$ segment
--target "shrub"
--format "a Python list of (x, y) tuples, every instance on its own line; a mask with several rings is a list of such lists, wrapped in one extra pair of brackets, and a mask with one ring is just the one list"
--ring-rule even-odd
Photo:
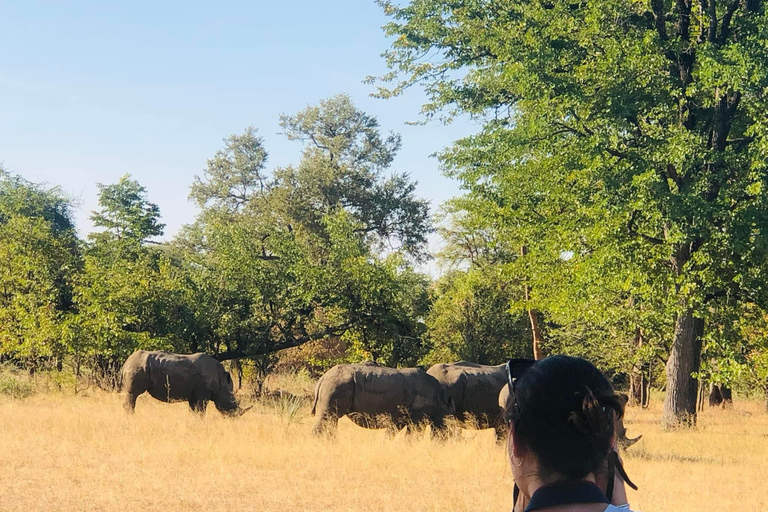
[(0, 395), (6, 395), (14, 399), (23, 399), (33, 395), (33, 388), (31, 383), (14, 372), (4, 370), (0, 367)]

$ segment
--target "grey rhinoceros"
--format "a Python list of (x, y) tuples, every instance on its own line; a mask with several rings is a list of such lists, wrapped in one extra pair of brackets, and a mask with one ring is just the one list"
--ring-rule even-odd
[(456, 418), (462, 421), (476, 420), (465, 425), (470, 426), (475, 425), (479, 428), (496, 428), (497, 436), (501, 437), (506, 429), (498, 404), (499, 393), (507, 381), (505, 366), (501, 365), (496, 366), (482, 365), (465, 361), (461, 361), (450, 364), (437, 364), (431, 367), (427, 372), (438, 380), (455, 403)]
[(183, 355), (160, 351), (150, 351), (138, 350), (128, 357), (121, 370), (121, 389), (126, 393), (124, 406), (129, 413), (134, 411), (137, 397), (146, 391), (154, 398), (164, 402), (187, 401), (192, 410), (201, 414), (205, 412), (208, 401), (213, 401), (216, 407), (222, 414), (237, 415), (245, 412), (239, 406), (233, 392), (233, 383), (230, 375), (224, 368), (221, 362), (206, 354), (200, 353), (189, 355)]
[(358, 364), (336, 365), (325, 373), (316, 384), (312, 414), (318, 417), (313, 433), (334, 432), (339, 418), (346, 415), (358, 425), (367, 428), (402, 427), (428, 420), (437, 428), (442, 428), (445, 415), (453, 414), (455, 410), (452, 400), (446, 396), (440, 384), (423, 370), (415, 368), (393, 369), (369, 362)]
[[(622, 417), (616, 419), (614, 426), (617, 441), (620, 446), (625, 449), (630, 447), (642, 438), (642, 435), (635, 438), (628, 438), (626, 434), (626, 429)], [(509, 405), (510, 391), (508, 385), (505, 385), (500, 392), (498, 398), (498, 405), (503, 414)], [(620, 394), (621, 398), (626, 402), (628, 400), (628, 396), (624, 394)]]

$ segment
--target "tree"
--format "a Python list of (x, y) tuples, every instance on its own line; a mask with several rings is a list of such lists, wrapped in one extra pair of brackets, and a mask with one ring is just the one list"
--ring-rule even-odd
[(149, 238), (161, 235), (164, 225), (159, 222), (160, 212), (157, 205), (148, 201), (145, 188), (127, 175), (112, 185), (99, 185), (99, 212), (93, 212), (92, 218), (96, 226), (107, 228), (104, 232), (91, 234), (83, 257), (83, 271), (76, 277), (74, 299), (78, 312), (76, 323), (71, 326), (69, 339), (71, 350), (77, 361), (90, 360), (97, 372), (97, 378), (110, 386), (114, 385), (121, 364), (129, 354), (138, 348), (176, 350), (185, 353), (188, 349), (183, 341), (190, 317), (187, 304), (194, 303), (194, 298), (185, 295), (183, 272), (176, 263), (158, 248), (150, 248), (145, 245)]
[(101, 210), (92, 214), (91, 218), (95, 226), (105, 228), (110, 235), (118, 239), (125, 239), (142, 243), (152, 237), (162, 235), (164, 224), (159, 222), (160, 215), (158, 206), (148, 201), (145, 188), (126, 174), (119, 179), (117, 183), (110, 185), (97, 184), (99, 191), (99, 203)]
[(462, 359), (484, 364), (496, 364), (511, 356), (530, 357), (532, 332), (527, 326), (524, 312), (512, 306), (523, 301), (523, 288), (518, 280), (507, 272), (508, 265), (519, 257), (511, 241), (487, 224), (487, 211), (480, 202), (468, 202), (461, 198), (455, 198), (442, 205), (438, 215), (440, 222), (438, 229), (444, 245), (437, 259), (448, 271), (434, 283), (431, 290), (432, 302), (427, 322), (431, 351), (427, 359), (433, 363)]
[(12, 175), (0, 168), (0, 359), (9, 358), (34, 370), (46, 360), (52, 360), (60, 365), (66, 349), (61, 336), (61, 324), (72, 312), (72, 277), (79, 267), (79, 252), (71, 215), (71, 204), (58, 188), (46, 188)]
[(485, 364), (499, 364), (511, 357), (531, 357), (530, 330), (524, 315), (510, 310), (521, 289), (505, 276), (501, 266), (481, 268), (471, 268), (465, 271), (455, 270), (447, 273), (436, 282), (433, 289), (433, 303), (427, 320), (429, 340), (432, 350), (428, 358), (429, 363), (464, 360)]
[[(424, 84), (430, 100), (424, 108), (427, 115), (468, 113), (485, 120), (482, 132), (459, 142), (443, 158), (444, 165), (470, 190), (470, 195), (496, 202), (503, 222), (528, 246), (533, 280), (575, 268), (595, 284), (613, 280), (619, 270), (628, 280), (623, 286), (645, 302), (656, 300), (674, 324), (667, 366), (667, 391), (664, 410), (664, 426), (696, 421), (697, 380), (702, 338), (709, 304), (723, 295), (766, 303), (759, 278), (766, 271), (765, 244), (768, 203), (763, 190), (766, 185), (766, 119), (768, 75), (768, 20), (762, 0), (688, 2), (657, 0), (646, 3), (617, 0), (591, 0), (575, 4), (569, 0), (481, 1), (457, 4), (443, 0), (415, 0), (400, 8), (390, 1), (379, 2), (393, 19), (385, 31), (396, 39), (386, 58), (393, 71), (383, 78), (395, 84), (380, 91), (386, 98), (414, 84)], [(531, 288), (535, 300), (547, 292), (536, 284)], [(563, 252), (574, 256), (564, 261)]]
[(415, 196), (415, 184), (407, 174), (393, 174), (386, 179), (383, 174), (391, 165), (401, 145), (400, 135), (391, 133), (385, 137), (381, 134), (377, 119), (357, 109), (347, 95), (339, 95), (307, 108), (292, 116), (282, 115), (280, 123), (287, 138), (305, 143), (301, 161), (297, 167), (287, 167), (276, 172), (278, 194), (282, 194), (292, 217), (316, 228), (320, 225), (320, 217), (335, 208), (341, 207), (352, 214), (355, 220), (361, 223), (360, 233), (375, 236), (379, 249), (387, 247), (393, 250), (400, 250), (419, 259), (425, 257), (426, 237), (430, 231), (428, 202)]
[(234, 134), (224, 140), (225, 146), (223, 150), (218, 151), (214, 157), (207, 162), (207, 168), (204, 172), (204, 179), (196, 175), (190, 190), (190, 198), (194, 200), (200, 208), (213, 207), (232, 212), (239, 210), (256, 194), (265, 192), (270, 186), (269, 180), (264, 170), (268, 155), (263, 145), (263, 138), (257, 136), (257, 130), (249, 126), (242, 135)]
[[(390, 166), (400, 144), (398, 135), (382, 136), (376, 119), (356, 109), (347, 96), (337, 96), (291, 116), (281, 116), (281, 125), (289, 139), (303, 142), (302, 158), (297, 165), (267, 173), (264, 168), (266, 152), (254, 129), (225, 140), (226, 147), (210, 162), (204, 179), (196, 178), (191, 195), (203, 209), (195, 224), (186, 228), (173, 246), (187, 257), (194, 288), (200, 291), (196, 325), (201, 329), (203, 346), (220, 359), (255, 358), (324, 338), (347, 336), (358, 349), (390, 362), (415, 362), (423, 353), (421, 338), (426, 300), (425, 279), (411, 270), (411, 260), (423, 257), (430, 227), (427, 203), (414, 195), (415, 184), (402, 174), (386, 178), (383, 174)], [(390, 245), (387, 258), (376, 254), (384, 244)]]

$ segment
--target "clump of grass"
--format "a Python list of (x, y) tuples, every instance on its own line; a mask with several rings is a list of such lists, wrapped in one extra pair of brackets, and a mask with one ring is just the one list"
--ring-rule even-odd
[(34, 389), (30, 381), (14, 371), (3, 368), (0, 368), (0, 395), (5, 395), (13, 399), (19, 400), (27, 398), (34, 393)]
[(277, 392), (267, 398), (268, 404), (287, 425), (298, 422), (303, 417), (302, 410), (306, 408), (308, 401), (304, 396), (297, 396), (288, 392)]

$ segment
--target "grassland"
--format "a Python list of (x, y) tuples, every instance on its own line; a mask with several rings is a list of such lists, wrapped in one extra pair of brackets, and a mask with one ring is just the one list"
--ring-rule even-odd
[[(145, 396), (139, 399), (135, 416), (126, 417), (118, 395), (90, 390), (77, 396), (55, 392), (39, 393), (20, 399), (0, 394), (0, 510), (6, 512), (47, 510), (70, 511), (248, 511), (338, 510), (343, 511), (509, 511), (511, 504), (512, 481), (502, 446), (495, 445), (491, 431), (465, 431), (461, 437), (441, 442), (419, 436), (387, 438), (382, 431), (366, 431), (342, 419), (336, 439), (315, 439), (310, 434), (312, 423), (308, 405), (286, 398), (259, 405), (239, 420), (223, 419), (212, 407), (202, 421), (191, 414), (185, 404), (164, 405)], [(630, 435), (643, 434), (643, 439), (625, 455), (626, 468), (641, 490), (629, 493), (633, 508), (645, 511), (765, 510), (768, 497), (768, 417), (757, 403), (737, 401), (733, 410), (705, 410), (696, 431), (663, 433), (658, 424), (660, 405), (657, 400), (649, 410), (629, 410), (627, 424)]]

